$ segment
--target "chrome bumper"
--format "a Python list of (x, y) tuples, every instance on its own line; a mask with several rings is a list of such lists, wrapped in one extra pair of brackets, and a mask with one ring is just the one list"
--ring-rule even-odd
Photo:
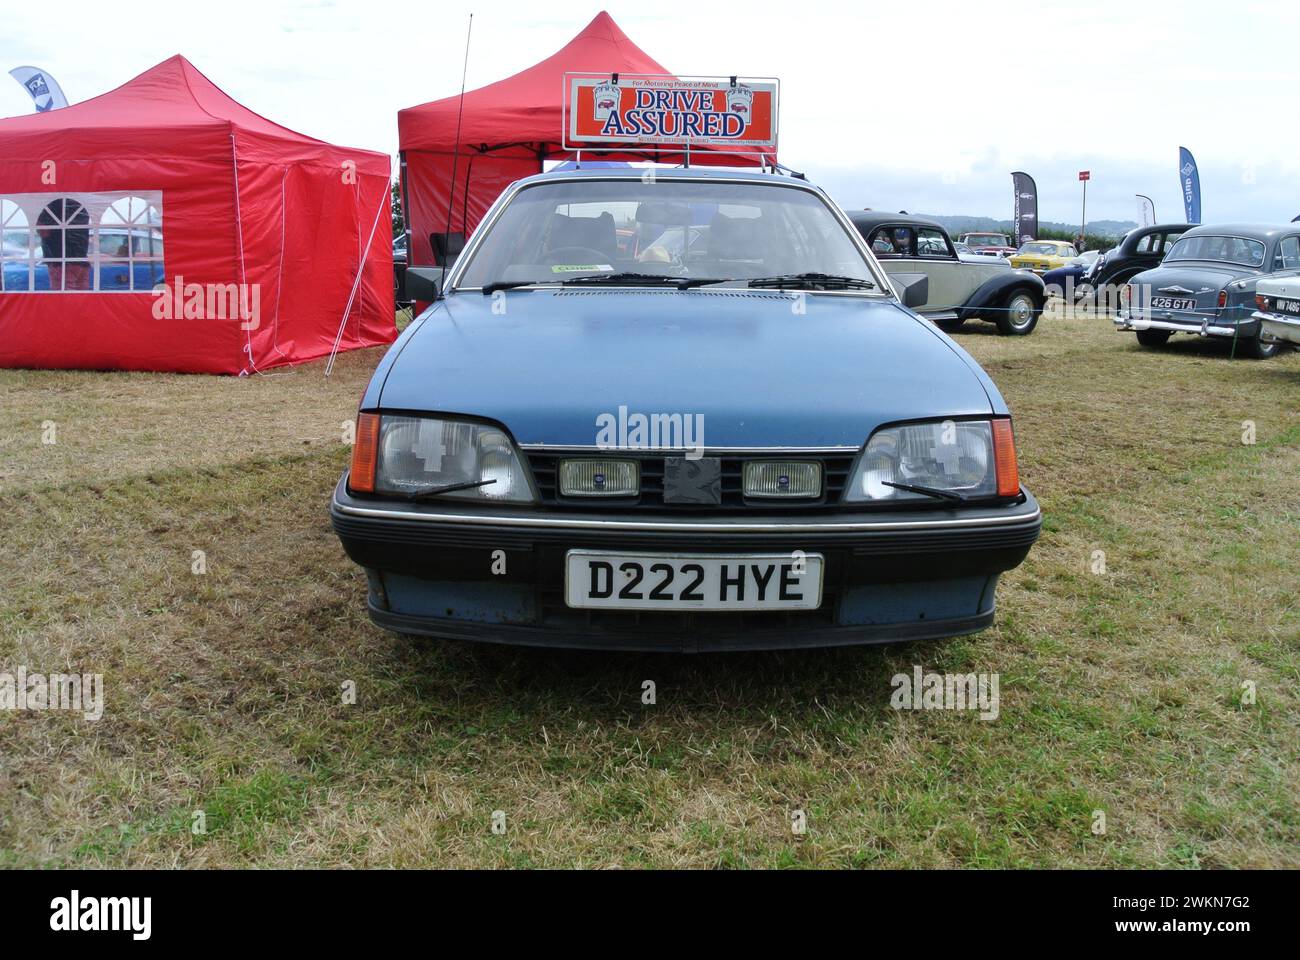
[(1261, 338), (1267, 341), (1280, 340), (1300, 345), (1300, 318), (1272, 313), (1257, 312), (1253, 314), (1253, 319), (1259, 321), (1261, 329)]
[(1159, 320), (1136, 317), (1120, 314), (1112, 320), (1118, 330), (1125, 331), (1146, 330), (1150, 329), (1193, 334), (1204, 336), (1213, 336), (1232, 337), (1242, 332), (1236, 327), (1214, 323), (1208, 318), (1204, 318), (1199, 321), (1187, 320)]

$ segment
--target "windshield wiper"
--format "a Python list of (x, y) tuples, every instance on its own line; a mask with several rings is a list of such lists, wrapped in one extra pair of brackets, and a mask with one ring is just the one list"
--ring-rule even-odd
[(767, 287), (778, 288), (804, 286), (814, 284), (825, 287), (836, 286), (859, 289), (874, 289), (877, 285), (872, 281), (866, 279), (813, 272), (800, 273), (768, 277), (755, 278), (748, 281), (748, 287), (759, 288)]
[(560, 281), (548, 280), (529, 279), (527, 280), (503, 281), (497, 281), (483, 285), (481, 289), (484, 295), (489, 295), (499, 290), (508, 290), (526, 286), (542, 285), (549, 284), (555, 284)]
[(487, 479), (483, 480), (472, 481), (428, 487), (408, 494), (407, 499), (414, 502), (425, 500), (444, 494), (457, 491), (481, 487), (496, 483), (496, 479)]
[(610, 283), (628, 283), (632, 284), (649, 283), (675, 286), (681, 290), (705, 284), (725, 282), (725, 279), (681, 277), (659, 274), (652, 274), (633, 272), (618, 272), (586, 275), (560, 281), (561, 285), (576, 285)]
[(926, 486), (886, 481), (882, 481), (883, 485), (893, 488), (909, 492), (930, 496), (934, 498), (952, 502), (965, 502), (968, 498), (961, 494), (951, 491)]
[(490, 295), (499, 290), (508, 290), (528, 286), (557, 285), (574, 285), (608, 283), (652, 283), (671, 284), (682, 290), (699, 286), (732, 281), (736, 278), (695, 278), (628, 272), (586, 275), (565, 280), (545, 279), (536, 279), (505, 281), (497, 281), (483, 285), (481, 290), (484, 295)]

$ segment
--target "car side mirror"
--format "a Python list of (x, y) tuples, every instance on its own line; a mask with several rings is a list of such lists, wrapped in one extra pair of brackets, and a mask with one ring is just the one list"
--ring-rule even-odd
[(929, 299), (928, 285), (929, 277), (925, 274), (893, 274), (890, 278), (897, 294), (904, 306), (910, 308), (917, 308), (925, 305)]
[(407, 299), (413, 301), (434, 302), (443, 296), (444, 269), (440, 267), (408, 267), (405, 272), (404, 288)]

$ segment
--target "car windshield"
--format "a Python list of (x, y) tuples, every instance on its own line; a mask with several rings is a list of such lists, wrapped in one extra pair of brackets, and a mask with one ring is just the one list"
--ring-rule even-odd
[(1059, 253), (1059, 248), (1053, 244), (1045, 242), (1032, 242), (1022, 245), (1018, 252), (1022, 254), (1055, 255)]
[(1263, 266), (1265, 255), (1265, 244), (1257, 240), (1236, 237), (1204, 235), (1193, 237), (1184, 237), (1177, 242), (1167, 256), (1165, 261), (1191, 260), (1229, 263), (1252, 267)]
[(972, 245), (1002, 246), (1005, 242), (1004, 238), (999, 235), (981, 234), (973, 234), (968, 237), (967, 242)]
[(616, 275), (731, 280), (818, 273), (878, 282), (868, 262), (844, 226), (818, 194), (804, 188), (776, 183), (672, 179), (666, 174), (655, 178), (573, 179), (546, 181), (523, 188), (487, 229), (457, 285), (477, 289), (494, 284), (549, 283)]

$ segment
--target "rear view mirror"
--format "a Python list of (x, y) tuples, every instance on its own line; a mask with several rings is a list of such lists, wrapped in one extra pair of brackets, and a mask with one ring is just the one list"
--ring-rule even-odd
[(890, 279), (901, 302), (910, 309), (923, 306), (928, 302), (929, 296), (928, 287), (929, 279), (926, 274), (892, 274)]
[(408, 267), (405, 273), (404, 283), (407, 300), (432, 302), (441, 298), (444, 275), (444, 269), (440, 267)]
[(690, 207), (686, 204), (657, 201), (645, 201), (638, 204), (635, 218), (638, 222), (661, 225), (680, 224), (689, 224), (692, 220), (692, 212)]

